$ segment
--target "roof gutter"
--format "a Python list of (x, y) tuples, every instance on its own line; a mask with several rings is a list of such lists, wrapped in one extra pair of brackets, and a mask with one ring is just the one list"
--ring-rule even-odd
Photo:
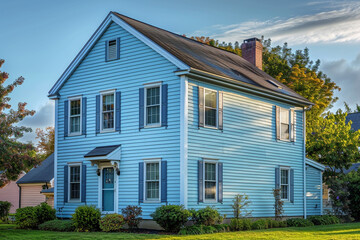
[(190, 70), (180, 70), (175, 72), (176, 75), (185, 75), (210, 82), (221, 85), (247, 92), (257, 95), (269, 98), (276, 100), (293, 104), (307, 108), (309, 108), (314, 104), (308, 101), (304, 100), (294, 97), (286, 95), (262, 88), (230, 78), (214, 74), (193, 68), (188, 69)]

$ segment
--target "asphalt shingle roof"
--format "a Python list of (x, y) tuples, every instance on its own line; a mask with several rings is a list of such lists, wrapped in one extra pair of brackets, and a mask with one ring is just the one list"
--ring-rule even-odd
[(85, 155), (83, 156), (86, 157), (94, 157), (105, 156), (112, 152), (120, 146), (122, 145), (113, 145), (111, 146), (105, 146), (97, 147), (95, 148)]
[[(187, 65), (192, 68), (214, 74), (233, 79), (262, 88), (283, 94), (289, 96), (294, 97), (311, 104), (308, 100), (278, 81), (243, 58), (231, 52), (217, 48), (165, 30), (153, 26), (128, 17), (115, 12), (112, 13), (118, 17), (170, 53)], [(281, 89), (275, 86), (267, 80), (271, 80), (281, 86)]]
[(47, 183), (51, 181), (54, 177), (54, 154), (51, 154), (49, 157), (44, 160), (41, 164), (37, 166), (32, 169), (27, 173), (19, 180), (18, 179), (17, 184), (34, 183)]
[(360, 112), (356, 112), (358, 113), (351, 113), (347, 115), (346, 119), (346, 123), (348, 123), (351, 119), (352, 123), (352, 129), (356, 131), (360, 129)]

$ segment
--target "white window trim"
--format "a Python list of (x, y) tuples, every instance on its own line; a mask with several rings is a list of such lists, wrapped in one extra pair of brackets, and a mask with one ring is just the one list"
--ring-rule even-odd
[[(115, 131), (116, 125), (116, 91), (114, 88), (113, 90), (109, 90), (100, 92), (100, 110), (99, 108), (100, 116), (100, 133), (113, 132)], [(102, 112), (103, 106), (103, 95), (107, 95), (112, 93), (113, 95), (114, 93), (114, 121), (113, 125), (114, 127), (110, 129), (103, 129), (103, 110)]]
[[(83, 115), (82, 108), (82, 96), (75, 96), (77, 97), (72, 97), (68, 98), (68, 136), (77, 136), (82, 135), (82, 113)], [(71, 132), (71, 120), (70, 122), (71, 116), (71, 102), (76, 100), (80, 100), (80, 131), (78, 132)]]
[[(288, 167), (280, 167), (279, 179), (280, 187), (280, 196), (281, 200), (283, 200), (285, 202), (290, 202), (291, 183), (290, 180), (291, 182), (290, 173), (290, 169), (292, 168)], [(287, 170), (288, 172), (288, 184), (282, 184), (281, 181), (281, 170)], [(282, 198), (281, 187), (283, 185), (287, 185), (288, 187), (287, 198)]]
[(114, 166), (110, 164), (112, 163), (103, 163), (98, 167), (100, 170), (100, 176), (98, 176), (98, 207), (104, 215), (105, 214), (118, 213), (118, 177), (119, 177), (116, 173), (116, 169), (114, 169), (114, 211), (103, 211), (102, 208), (102, 182), (103, 172), (103, 168), (107, 168), (112, 167)]
[[(157, 127), (161, 127), (162, 115), (162, 84), (158, 83), (153, 83), (155, 84), (148, 84), (144, 86), (144, 127), (147, 128)], [(154, 87), (159, 87), (159, 97), (160, 95), (159, 104), (159, 123), (152, 124), (148, 124), (147, 121), (147, 89), (150, 88), (156, 88)]]
[[(82, 164), (77, 162), (78, 163), (68, 163), (68, 202), (81, 202), (82, 192)], [(71, 176), (71, 167), (76, 167), (79, 166), (80, 168), (80, 192), (79, 199), (71, 199), (71, 180), (70, 182)]]
[[(292, 126), (291, 117), (291, 109), (284, 108), (280, 107), (279, 125), (280, 129), (280, 140), (283, 141), (291, 141), (291, 124)], [(281, 120), (282, 110), (284, 110), (284, 109), (288, 111), (289, 119), (289, 137), (288, 139), (284, 138), (282, 138), (282, 122)]]
[[(111, 39), (107, 41), (107, 61), (111, 61), (119, 59), (118, 58), (118, 40), (117, 38), (115, 39)], [(116, 57), (112, 59), (109, 58), (110, 43), (111, 41), (115, 41), (116, 43), (115, 48), (116, 50), (115, 49), (116, 53)]]
[[(158, 159), (144, 159), (144, 185), (143, 183), (144, 187), (143, 192), (144, 193), (143, 200), (144, 203), (160, 203), (161, 201), (161, 166), (161, 158), (156, 158)], [(157, 199), (149, 199), (149, 201), (146, 197), (146, 169), (147, 163), (159, 163), (159, 198)]]
[[(214, 89), (206, 88), (204, 86), (203, 91), (204, 91), (203, 94), (204, 100), (203, 98), (204, 106), (204, 126), (205, 128), (218, 129), (219, 117), (219, 91)], [(213, 91), (211, 92), (216, 92), (216, 122), (216, 126), (212, 126), (206, 125), (206, 105), (205, 101), (206, 97), (205, 94), (206, 90)]]
[[(203, 198), (205, 203), (217, 203), (218, 201), (218, 161), (216, 160), (212, 160), (206, 159), (204, 160), (203, 169)], [(216, 185), (215, 199), (206, 199), (206, 188), (205, 181), (206, 183), (205, 176), (205, 167), (206, 163), (216, 164), (215, 174), (216, 174)]]

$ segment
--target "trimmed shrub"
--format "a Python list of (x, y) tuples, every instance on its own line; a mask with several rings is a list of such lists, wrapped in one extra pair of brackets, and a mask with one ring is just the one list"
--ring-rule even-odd
[(267, 221), (263, 219), (259, 219), (261, 220), (258, 220), (252, 223), (251, 228), (254, 230), (266, 229), (268, 228)]
[(83, 205), (85, 206), (80, 206), (76, 208), (75, 213), (72, 215), (74, 223), (75, 229), (76, 231), (81, 232), (95, 231), (99, 230), (99, 222), (101, 218), (101, 213), (99, 209), (94, 206), (88, 205)]
[(6, 201), (0, 201), (0, 220), (6, 222), (8, 222), (8, 218), (10, 209), (12, 205), (10, 202)]
[(215, 228), (217, 232), (229, 232), (230, 230), (230, 225), (228, 224), (220, 224), (212, 226)]
[(37, 220), (37, 224), (42, 224), (42, 223), (56, 219), (56, 210), (54, 209), (46, 203), (44, 202), (39, 205), (35, 207), (35, 209)]
[(193, 220), (195, 224), (200, 225), (211, 226), (217, 224), (221, 224), (223, 220), (223, 218), (216, 209), (208, 206), (205, 208), (201, 209), (197, 210), (197, 211), (193, 209), (191, 210), (190, 211), (192, 215), (192, 220)]
[(122, 215), (118, 214), (109, 214), (105, 216), (100, 220), (100, 229), (105, 232), (115, 232), (120, 230), (124, 224), (124, 218)]
[(235, 231), (250, 230), (252, 229), (252, 221), (250, 219), (242, 218), (244, 219), (240, 219), (232, 218), (230, 222), (230, 227), (231, 231)]
[(308, 217), (308, 220), (312, 222), (313, 222), (314, 225), (327, 225), (340, 223), (340, 221), (336, 216), (328, 215), (325, 215), (321, 216), (312, 216)]
[(135, 206), (128, 205), (126, 208), (122, 209), (122, 214), (124, 218), (124, 220), (130, 230), (137, 228), (142, 219), (140, 216), (142, 215), (142, 208), (134, 205)]
[(189, 220), (189, 217), (191, 217), (191, 213), (187, 210), (181, 205), (163, 205), (159, 207), (158, 207), (155, 212), (151, 214), (151, 216), (161, 227), (165, 229), (165, 231), (172, 232), (178, 232), (183, 225)]
[(305, 227), (314, 226), (313, 222), (309, 221), (308, 219), (298, 218), (291, 218), (286, 221), (287, 225), (287, 226), (292, 227)]
[(243, 228), (244, 232), (246, 230), (251, 230), (252, 225), (252, 221), (249, 219), (243, 219)]
[(38, 222), (36, 214), (35, 207), (26, 207), (24, 208), (20, 208), (16, 210), (15, 219), (15, 223), (20, 227), (18, 228), (27, 229), (36, 229), (38, 225)]
[(43, 223), (38, 226), (39, 230), (55, 231), (66, 232), (71, 232), (75, 230), (74, 222), (71, 220), (52, 220)]
[(208, 226), (204, 225), (206, 226), (202, 226), (202, 233), (205, 234), (209, 234), (216, 233), (217, 231), (217, 229), (213, 226)]
[(278, 221), (279, 227), (282, 228), (288, 227), (287, 221)]
[(228, 224), (221, 224), (217, 225), (211, 226), (198, 225), (194, 225), (185, 227), (179, 231), (178, 235), (194, 235), (205, 234), (222, 232), (226, 232), (230, 231), (230, 228)]
[(181, 235), (198, 235), (203, 234), (202, 227), (201, 225), (191, 225), (193, 226), (188, 226), (181, 229), (178, 234)]

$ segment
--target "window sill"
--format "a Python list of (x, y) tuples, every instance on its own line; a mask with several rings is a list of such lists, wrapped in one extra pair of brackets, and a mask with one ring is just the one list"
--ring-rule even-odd
[(143, 203), (161, 203), (161, 201), (159, 200), (144, 200)]
[(220, 130), (219, 129), (218, 127), (208, 126), (203, 126), (203, 128), (216, 130)]
[(162, 127), (161, 124), (157, 124), (155, 125), (147, 125), (143, 127), (145, 128), (157, 128)]
[(213, 204), (218, 203), (218, 201), (214, 200), (204, 200), (204, 203)]
[(68, 200), (68, 203), (81, 203), (81, 200)]
[(67, 137), (80, 136), (83, 134), (79, 133), (72, 133), (67, 135), (69, 136)]
[(111, 129), (107, 130), (101, 130), (100, 133), (108, 133), (115, 132), (115, 129)]

